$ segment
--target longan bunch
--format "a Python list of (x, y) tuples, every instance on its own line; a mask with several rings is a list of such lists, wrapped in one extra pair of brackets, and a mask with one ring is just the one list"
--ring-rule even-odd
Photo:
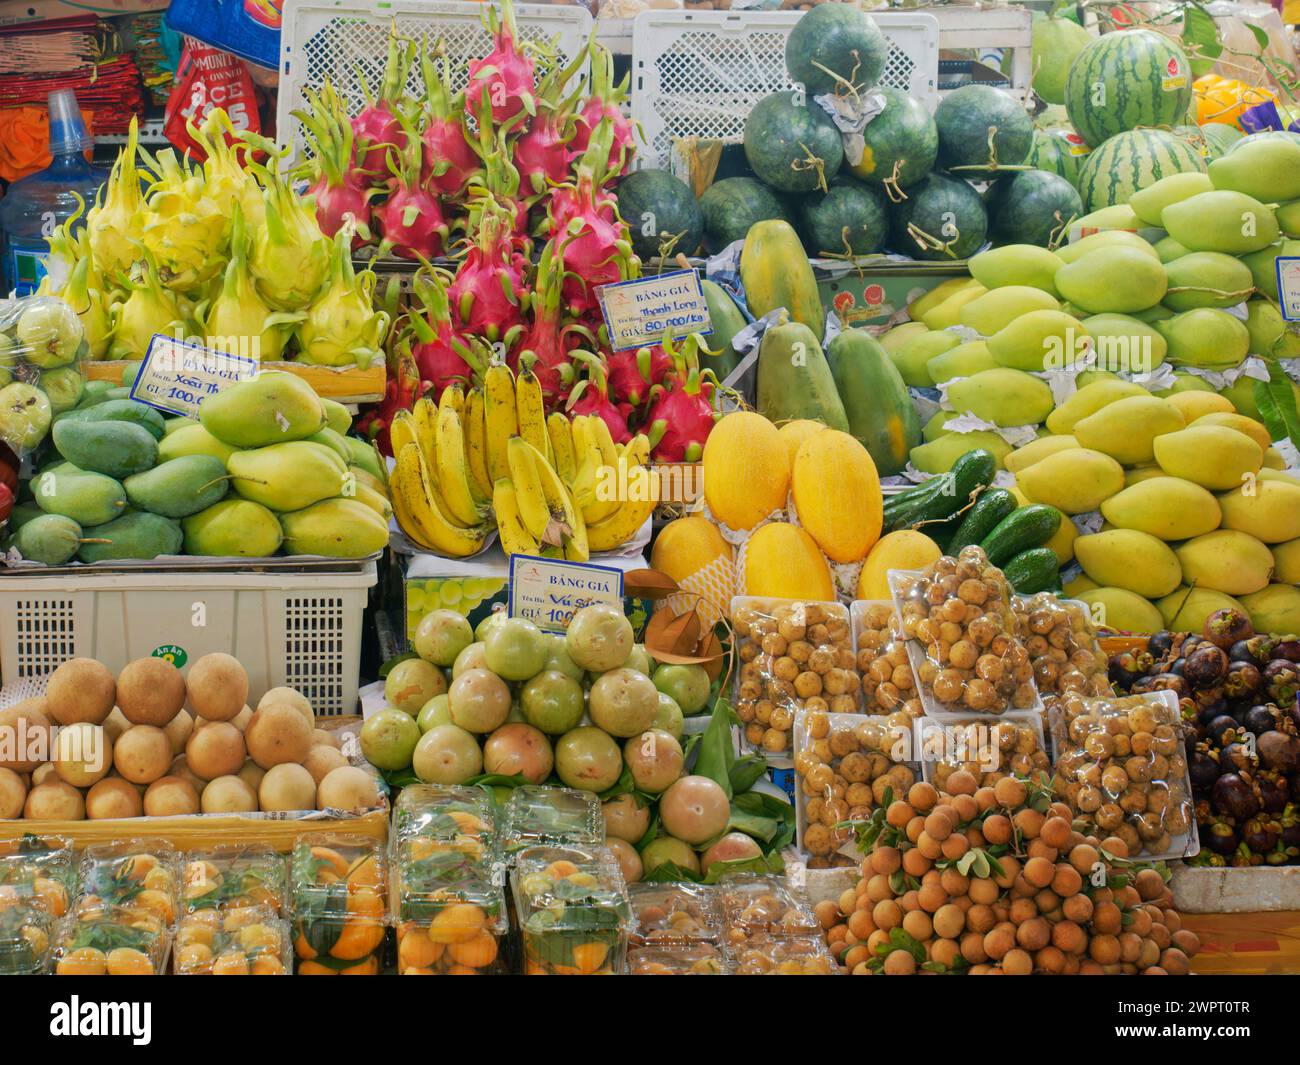
[[(959, 760), (939, 759), (934, 766), (932, 783), (942, 790), (952, 774), (960, 770), (970, 773), (983, 786), (992, 786), (1005, 776), (1034, 777), (1052, 767), (1034, 728), (1027, 724), (1004, 720), (991, 723), (977, 720), (956, 723), (946, 726), (946, 740)], [(990, 765), (996, 765), (997, 769), (986, 769)]]
[(924, 713), (896, 613), (890, 603), (864, 603), (859, 621), (856, 664), (862, 680), (862, 689), (865, 699), (865, 712), (891, 714), (901, 710), (914, 718), (922, 717)]
[(1014, 597), (1012, 603), (1017, 622), (1017, 633), (1031, 658), (1036, 686), (1046, 703), (1056, 695), (1074, 692), (1089, 696), (1109, 696), (1112, 692), (1108, 671), (1108, 660), (1097, 644), (1096, 634), (1086, 613), (1078, 604), (1061, 600), (1051, 593), (1044, 592), (1028, 597)]
[(1161, 701), (1141, 696), (1092, 699), (1073, 693), (1062, 696), (1053, 718), (1058, 754), (1054, 788), (1088, 825), (1124, 840), (1128, 853), (1166, 854), (1173, 846), (1173, 837), (1184, 836), (1190, 831), (1193, 809), (1181, 723), (1176, 711)]
[(822, 901), (814, 908), (835, 958), (853, 975), (958, 972), (974, 975), (1087, 974), (1185, 975), (1200, 944), (1194, 933), (1183, 929), (1170, 892), (1157, 870), (1129, 867), (1123, 840), (1083, 835), (1071, 826), (1069, 806), (1053, 801), (1042, 785), (1007, 776), (992, 786), (979, 786), (973, 775), (960, 770), (950, 775), (945, 792), (921, 781), (884, 810), (877, 835), (861, 866), (862, 878), (836, 900)]
[(762, 605), (750, 604), (736, 608), (732, 620), (738, 639), (740, 665), (736, 710), (745, 727), (745, 739), (750, 746), (773, 754), (789, 751), (795, 714), (802, 709), (846, 713), (859, 713), (860, 678), (857, 671), (848, 611), (841, 604), (781, 600)]
[(1038, 703), (1030, 656), (1016, 635), (1016, 621), (1010, 609), (1009, 587), (1001, 570), (991, 565), (981, 547), (971, 546), (962, 549), (957, 557), (941, 556), (919, 576), (904, 577), (898, 588), (903, 636), (924, 646), (926, 659), (917, 672), (920, 683), (945, 710), (1001, 714), (1009, 708), (1025, 709)]
[(809, 868), (825, 868), (831, 865), (838, 849), (851, 838), (851, 829), (834, 827), (846, 820), (866, 820), (890, 789), (895, 794), (905, 793), (916, 779), (913, 769), (892, 760), (891, 753), (898, 738), (909, 739), (910, 717), (901, 711), (887, 719), (875, 717), (850, 719), (835, 717), (823, 711), (802, 711), (799, 716), (801, 743), (793, 762), (805, 798), (804, 809), (803, 849), (810, 855)]

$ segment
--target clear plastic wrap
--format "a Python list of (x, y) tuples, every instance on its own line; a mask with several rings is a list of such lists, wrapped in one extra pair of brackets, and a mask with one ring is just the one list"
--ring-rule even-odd
[(630, 885), (628, 889), (635, 923), (632, 939), (633, 944), (663, 945), (701, 942), (720, 943), (722, 936), (722, 916), (717, 896), (713, 889), (687, 883), (642, 883)]
[(683, 943), (655, 943), (639, 945), (633, 944), (628, 947), (626, 970), (627, 975), (730, 975), (731, 967), (721, 947), (716, 944), (697, 940)]
[(183, 908), (187, 913), (213, 909), (222, 910), (264, 905), (280, 915), (288, 912), (287, 864), (284, 856), (270, 847), (237, 844), (216, 847), (187, 853), (183, 870)]
[(736, 975), (842, 975), (842, 971), (821, 935), (790, 937), (759, 933), (748, 937), (729, 951)]
[(173, 943), (172, 968), (175, 975), (292, 975), (293, 950), (288, 923), (271, 906), (250, 904), (223, 908), (206, 908), (185, 914), (178, 924)]
[(379, 975), (380, 953), (387, 924), (387, 865), (379, 843), (369, 838), (347, 834), (318, 833), (300, 838), (292, 853), (290, 873), (294, 943), (299, 975)]
[(79, 907), (59, 924), (52, 956), (55, 974), (74, 976), (103, 975), (161, 975), (169, 943), (167, 926), (151, 914), (132, 907), (117, 906)]
[(1020, 712), (1012, 711), (993, 721), (983, 717), (972, 717), (959, 721), (941, 722), (925, 718), (916, 723), (916, 748), (925, 780), (944, 790), (950, 775), (959, 770), (970, 772), (980, 786), (991, 786), (1004, 776), (1012, 775), (1023, 778), (1051, 771), (1051, 761), (1047, 749), (1041, 715), (1036, 712)]
[(738, 596), (732, 599), (732, 624), (736, 635), (739, 661), (735, 693), (735, 709), (744, 726), (743, 739), (746, 750), (760, 750), (768, 756), (790, 754), (795, 715), (801, 710), (818, 710), (836, 713), (860, 713), (862, 683), (857, 668), (849, 610), (840, 603)]
[(0, 900), (41, 907), (56, 919), (66, 915), (76, 891), (76, 870), (71, 841), (62, 837), (44, 836), (25, 839), (9, 853), (0, 853)]
[(997, 715), (1010, 710), (1043, 709), (1033, 678), (1033, 666), (1027, 651), (1016, 634), (1017, 626), (1010, 602), (1010, 588), (1001, 570), (991, 565), (981, 547), (963, 547), (958, 557), (943, 556), (923, 571), (890, 570), (887, 576), (927, 715), (943, 720), (978, 714)]
[(903, 710), (915, 719), (921, 717), (924, 712), (896, 610), (892, 601), (858, 600), (851, 604), (850, 609), (856, 654), (856, 665), (861, 678), (864, 714), (888, 714)]
[(527, 848), (518, 854), (511, 880), (526, 975), (611, 975), (622, 974), (633, 917), (627, 891), (616, 857), (605, 847), (582, 848), (541, 846)]
[(165, 840), (143, 838), (134, 840), (89, 845), (83, 850), (79, 864), (79, 893), (73, 908), (78, 912), (117, 908), (123, 912), (146, 913), (156, 918), (168, 929), (174, 924), (180, 912), (181, 894), (181, 860), (177, 851)]
[(74, 408), (84, 391), (85, 377), (80, 364), (88, 349), (82, 324), (73, 308), (57, 297), (33, 296), (15, 300), (0, 300), (0, 440), (20, 456), (35, 449), (46, 438), (55, 415)]
[[(491, 797), (481, 788), (421, 784), (403, 788), (394, 806), (393, 827), (390, 839), (390, 857), (394, 865), (424, 860), (430, 854), (441, 854), (440, 864), (458, 866), (480, 878), (487, 878), (498, 857), (496, 822), (497, 812)], [(447, 876), (460, 875), (449, 870)]]
[(806, 896), (793, 888), (785, 878), (761, 874), (739, 874), (726, 877), (716, 886), (723, 915), (725, 944), (733, 957), (738, 957), (737, 951), (755, 937), (785, 937), (810, 938), (822, 941), (821, 926)]
[(1077, 692), (1087, 696), (1109, 696), (1113, 690), (1109, 679), (1107, 655), (1102, 651), (1086, 604), (1073, 600), (1061, 599), (1048, 591), (1029, 596), (1012, 596), (1012, 606), (1017, 622), (1017, 633), (1029, 654), (1033, 666), (1035, 683), (1045, 708), (1050, 711), (1060, 694)]
[(847, 820), (866, 820), (890, 788), (895, 798), (903, 796), (918, 777), (915, 768), (905, 763), (912, 761), (912, 717), (903, 711), (889, 717), (802, 711), (796, 717), (794, 734), (795, 748), (797, 848), (810, 856), (810, 869), (836, 864), (835, 856), (842, 853), (845, 860), (838, 864), (856, 864), (856, 852), (852, 830), (835, 826)]
[(525, 785), (514, 789), (506, 808), (501, 835), (502, 851), (509, 856), (526, 847), (545, 845), (590, 847), (604, 844), (605, 828), (599, 800), (593, 793), (581, 790), (537, 785)]
[(1062, 696), (1052, 714), (1052, 727), (1057, 751), (1054, 790), (1089, 827), (1084, 831), (1102, 837), (1116, 836), (1125, 842), (1131, 859), (1187, 858), (1199, 852), (1188, 764), (1177, 696), (1170, 691), (1119, 697), (1089, 698), (1073, 692)]
[(0, 906), (0, 976), (44, 974), (48, 968), (56, 921), (44, 906), (24, 902)]

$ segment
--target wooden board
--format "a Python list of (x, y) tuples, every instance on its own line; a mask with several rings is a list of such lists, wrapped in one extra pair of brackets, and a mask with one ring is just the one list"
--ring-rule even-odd
[[(354, 368), (342, 369), (292, 362), (269, 362), (262, 364), (262, 369), (289, 372), (308, 382), (320, 396), (344, 403), (368, 403), (381, 401), (385, 390), (386, 370), (382, 363), (367, 369)], [(125, 367), (135, 364), (119, 361), (88, 361), (81, 363), (88, 380), (101, 380), (120, 385)]]

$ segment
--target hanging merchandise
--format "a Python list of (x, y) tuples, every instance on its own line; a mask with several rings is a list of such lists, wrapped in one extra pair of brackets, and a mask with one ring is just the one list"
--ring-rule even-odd
[(164, 131), (169, 141), (178, 148), (192, 153), (199, 159), (205, 157), (202, 148), (191, 138), (186, 128), (188, 123), (200, 124), (213, 109), (222, 108), (236, 131), (258, 133), (262, 129), (253, 81), (244, 62), (236, 56), (193, 40), (186, 40), (173, 87), (167, 102)]

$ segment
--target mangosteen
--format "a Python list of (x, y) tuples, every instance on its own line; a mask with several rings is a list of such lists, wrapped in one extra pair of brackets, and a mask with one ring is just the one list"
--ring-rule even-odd
[(1300, 737), (1279, 731), (1274, 730), (1265, 732), (1257, 738), (1257, 748), (1260, 761), (1264, 768), (1289, 775), (1295, 773), (1300, 766)]
[(1211, 786), (1220, 774), (1218, 761), (1207, 752), (1198, 750), (1192, 754), (1189, 760), (1189, 769), (1191, 781), (1195, 788), (1207, 788)]
[(1256, 782), (1259, 788), (1261, 801), (1261, 809), (1268, 814), (1276, 814), (1282, 812), (1288, 802), (1288, 797), (1285, 778), (1267, 772), (1256, 775)]
[(1206, 642), (1197, 647), (1193, 652), (1185, 657), (1182, 676), (1193, 689), (1200, 690), (1212, 689), (1221, 684), (1227, 675), (1229, 660), (1225, 651), (1212, 643)]
[(1283, 846), (1290, 848), (1300, 848), (1300, 821), (1292, 817), (1290, 820), (1284, 819), (1280, 839)]
[(1236, 773), (1227, 773), (1219, 777), (1213, 785), (1212, 798), (1216, 809), (1242, 823), (1255, 815), (1259, 809), (1259, 801), (1251, 784)]
[(1226, 696), (1232, 699), (1253, 699), (1262, 687), (1263, 678), (1259, 668), (1251, 661), (1232, 660), (1229, 664), (1224, 681), (1224, 691)]
[(1240, 658), (1252, 661), (1262, 668), (1273, 658), (1273, 649), (1275, 642), (1269, 635), (1257, 634), (1244, 641), (1244, 654), (1233, 653), (1232, 658)]
[(1241, 832), (1242, 840), (1250, 850), (1261, 854), (1269, 851), (1276, 845), (1278, 834), (1272, 830), (1270, 823), (1258, 816), (1250, 819), (1243, 826)]
[(1217, 718), (1227, 716), (1233, 716), (1224, 700), (1215, 700), (1206, 704), (1202, 704), (1193, 700), (1188, 700), (1195, 708), (1195, 719), (1203, 725), (1207, 726)]
[(1278, 716), (1273, 705), (1254, 705), (1246, 712), (1243, 718), (1243, 724), (1246, 729), (1257, 736), (1277, 728), (1278, 724)]
[(1300, 663), (1300, 639), (1292, 637), (1276, 643), (1272, 651), (1272, 657)]
[(1139, 663), (1137, 656), (1131, 652), (1125, 651), (1110, 657), (1108, 664), (1108, 676), (1110, 681), (1126, 691), (1132, 683), (1144, 673)]
[(1229, 742), (1220, 752), (1219, 761), (1221, 773), (1234, 772), (1243, 772), (1252, 773), (1259, 767), (1259, 758), (1246, 744), (1239, 742)]
[(1216, 746), (1224, 746), (1232, 742), (1232, 738), (1238, 734), (1239, 724), (1234, 717), (1225, 714), (1217, 717), (1207, 723), (1206, 728), (1207, 738)]
[(1218, 609), (1208, 615), (1203, 626), (1203, 633), (1206, 639), (1221, 649), (1226, 650), (1238, 641), (1247, 639), (1255, 633), (1249, 616), (1243, 611), (1234, 607)]
[(1173, 691), (1179, 699), (1188, 698), (1191, 694), (1191, 690), (1184, 678), (1169, 672), (1164, 672), (1140, 678), (1132, 686), (1131, 691), (1135, 694), (1144, 694), (1166, 690)]
[(1289, 660), (1275, 658), (1269, 662), (1264, 671), (1263, 676), (1270, 699), (1280, 705), (1286, 705), (1294, 703), (1300, 690), (1300, 665)]
[(1232, 854), (1236, 849), (1239, 841), (1237, 832), (1233, 826), (1222, 821), (1216, 821), (1200, 834), (1201, 841), (1212, 851), (1217, 854), (1226, 856)]
[(1148, 640), (1147, 650), (1157, 659), (1168, 653), (1172, 646), (1175, 634), (1167, 630), (1162, 630), (1153, 634)]

